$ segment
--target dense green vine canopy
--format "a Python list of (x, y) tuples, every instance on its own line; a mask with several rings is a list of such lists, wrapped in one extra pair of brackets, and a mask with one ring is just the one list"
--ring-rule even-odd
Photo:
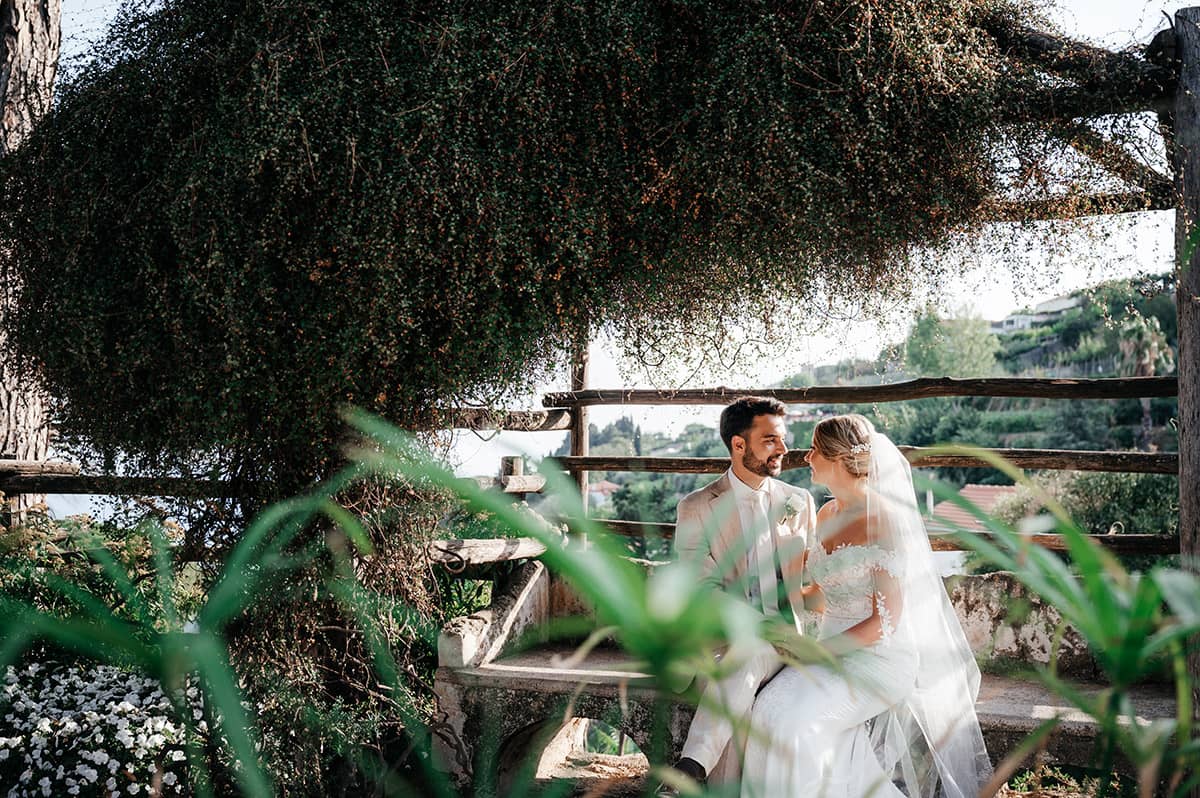
[(976, 221), (997, 180), (989, 142), (995, 136), (998, 97), (1015, 79), (979, 20), (1023, 17), (1010, 0), (817, 0), (798, 3), (638, 0), (622, 3), (437, 2), (168, 0), (118, 20), (93, 63), (60, 89), (60, 103), (23, 150), (4, 163), (0, 218), (10, 283), (23, 287), (19, 309), (5, 320), (10, 340), (41, 372), (60, 405), (57, 425), (100, 444), (150, 457), (216, 449), (241, 453), (293, 475), (318, 473), (335, 450), (338, 405), (351, 402), (415, 424), (433, 405), (520, 384), (559, 356), (572, 334), (606, 323), (631, 332), (680, 323), (696, 328), (759, 307), (767, 296), (895, 290), (907, 278), (896, 268), (913, 245), (935, 244)]

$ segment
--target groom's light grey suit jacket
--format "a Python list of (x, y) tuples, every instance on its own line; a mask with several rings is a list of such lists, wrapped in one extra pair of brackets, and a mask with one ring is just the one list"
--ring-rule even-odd
[[(730, 475), (727, 471), (721, 478), (687, 495), (678, 505), (674, 546), (680, 561), (698, 563), (705, 578), (717, 587), (748, 598), (749, 577), (747, 553), (749, 545), (736, 504)], [(815, 533), (816, 517), (815, 504), (809, 491), (772, 479), (771, 499), (768, 515), (771, 528), (771, 538), (799, 631), (805, 613), (801, 597), (803, 554), (808, 542)], [(790, 496), (799, 496), (802, 509), (790, 513), (786, 504)]]

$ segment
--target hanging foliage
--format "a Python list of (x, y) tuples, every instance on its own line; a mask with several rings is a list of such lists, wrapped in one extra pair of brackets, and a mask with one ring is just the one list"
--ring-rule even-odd
[(633, 339), (763, 312), (771, 297), (899, 292), (920, 273), (904, 270), (906, 253), (978, 224), (998, 189), (994, 147), (999, 126), (1013, 121), (1006, 97), (1039, 79), (1005, 61), (986, 27), (1028, 20), (1026, 7), (1007, 0), (816, 0), (799, 3), (639, 0), (625, 3), (383, 2), (168, 0), (121, 14), (91, 63), (63, 87), (59, 105), (22, 150), (3, 162), (0, 252), (14, 252), (5, 269), (23, 288), (19, 310), (4, 321), (11, 342), (59, 399), (58, 428), (150, 462), (202, 452), (263, 465), (263, 477), (303, 479), (322, 472), (337, 455), (338, 406), (358, 404), (410, 425), (427, 420), (436, 404), (504, 393), (551, 368), (572, 336), (606, 323)]

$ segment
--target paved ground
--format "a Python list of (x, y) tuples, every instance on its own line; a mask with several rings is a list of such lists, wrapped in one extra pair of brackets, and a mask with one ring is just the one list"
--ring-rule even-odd
[[(571, 794), (572, 798), (641, 798), (648, 767), (645, 757), (640, 754), (629, 755), (622, 757), (600, 754), (573, 754), (567, 761), (555, 767), (546, 783), (563, 779), (578, 780)], [(1096, 798), (1099, 794), (1098, 789), (1083, 787), (1070, 778), (1057, 778), (1054, 772), (1045, 774), (1044, 784), (1038, 784), (1038, 780), (1025, 771), (1002, 789), (996, 798)]]

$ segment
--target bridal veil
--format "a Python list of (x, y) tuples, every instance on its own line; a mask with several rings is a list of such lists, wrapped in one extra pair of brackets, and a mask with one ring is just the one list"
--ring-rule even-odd
[(871, 430), (867, 508), (869, 533), (877, 544), (893, 553), (903, 603), (894, 625), (892, 644), (913, 648), (919, 657), (915, 688), (907, 698), (874, 721), (870, 737), (886, 771), (895, 773), (903, 782), (910, 797), (933, 798), (940, 776), (941, 789), (935, 793), (950, 798), (975, 798), (992, 773), (975, 709), (980, 682), (979, 670), (938, 571), (917, 502), (908, 461), (887, 436)]

